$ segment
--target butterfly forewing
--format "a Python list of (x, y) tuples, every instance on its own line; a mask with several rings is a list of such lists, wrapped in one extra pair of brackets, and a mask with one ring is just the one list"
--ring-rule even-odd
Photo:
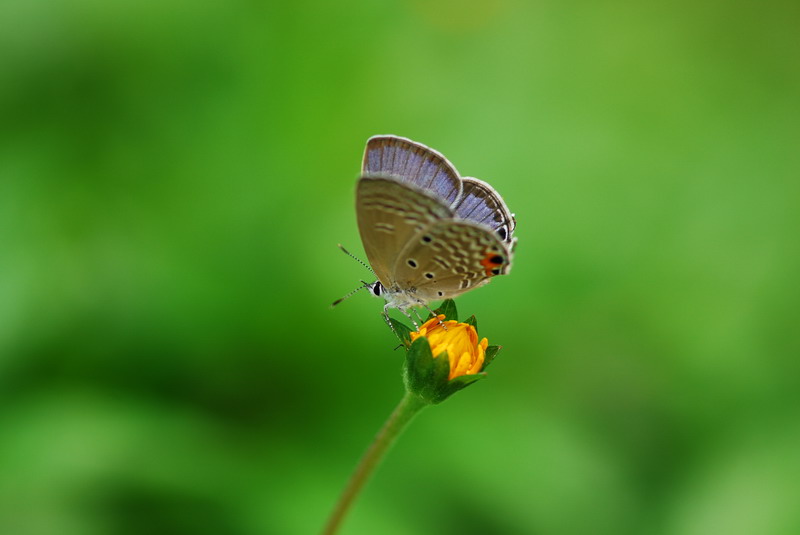
[(438, 299), (451, 298), (488, 282), (493, 276), (507, 273), (511, 263), (511, 253), (495, 232), (478, 224), (450, 219), (438, 221), (424, 229), (401, 251), (389, 276), (396, 280), (397, 284), (414, 292), (416, 297), (425, 302)]
[(515, 225), (514, 219), (501, 197), (490, 185), (480, 180), (466, 176), (463, 180), (463, 194), (461, 200), (453, 207), (457, 217), (483, 224), (495, 231), (503, 242), (512, 243), (512, 235)]
[(393, 272), (398, 253), (417, 241), (417, 236), (424, 229), (440, 221), (452, 219), (453, 212), (440, 201), (408, 184), (402, 183), (396, 177), (376, 175), (362, 176), (358, 183), (356, 198), (356, 209), (360, 234), (368, 259), (378, 278), (386, 288), (394, 285)]
[(362, 168), (363, 174), (378, 174), (396, 176), (402, 181), (427, 191), (440, 198), (446, 206), (450, 206), (461, 200), (462, 190), (462, 183), (458, 172), (443, 155), (417, 142), (395, 136), (374, 136), (367, 141)]

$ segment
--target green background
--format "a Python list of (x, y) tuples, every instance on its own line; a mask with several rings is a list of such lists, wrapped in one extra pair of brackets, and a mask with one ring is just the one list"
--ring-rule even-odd
[(339, 241), (361, 256), (352, 197), (365, 139), (388, 132), (421, 141), (445, 153), (462, 173), (491, 181), (517, 215), (519, 244), (512, 273), (456, 300), (462, 315), (477, 314), (483, 336), (504, 347), (485, 380), (419, 416), (391, 452), (347, 519), (342, 534), (800, 534), (800, 344), (798, 340), (800, 193), (800, 10), (797, 3), (484, 1), (196, 2), (182, 0), (130, 2), (4, 0), (0, 13), (0, 533), (11, 535), (176, 534), (305, 534), (318, 532), (356, 461), (402, 393), (399, 351), (379, 315), (381, 302), (363, 293), (332, 310), (327, 306), (370, 274), (335, 248)]

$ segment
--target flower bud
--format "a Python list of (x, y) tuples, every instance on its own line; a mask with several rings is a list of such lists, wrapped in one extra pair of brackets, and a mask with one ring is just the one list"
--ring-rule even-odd
[(445, 315), (441, 314), (432, 318), (422, 325), (417, 332), (410, 333), (412, 343), (419, 337), (427, 338), (433, 357), (437, 358), (446, 352), (449, 360), (449, 379), (465, 375), (473, 375), (480, 372), (484, 363), (485, 353), (488, 346), (488, 340), (484, 337), (479, 343), (477, 331), (472, 325), (451, 320), (445, 321)]
[(401, 337), (408, 348), (404, 371), (404, 379), (407, 390), (415, 394), (424, 401), (432, 404), (439, 403), (457, 391), (484, 377), (483, 369), (491, 362), (499, 348), (495, 346), (489, 346), (486, 338), (479, 340), (474, 316), (462, 323), (458, 322), (454, 302), (447, 300), (436, 314), (415, 331), (406, 331)]

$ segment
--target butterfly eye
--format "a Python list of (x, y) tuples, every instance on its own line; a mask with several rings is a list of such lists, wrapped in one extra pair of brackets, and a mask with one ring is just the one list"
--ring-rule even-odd
[(381, 283), (379, 281), (375, 283), (371, 289), (373, 294), (376, 296), (380, 297), (382, 293), (383, 288)]

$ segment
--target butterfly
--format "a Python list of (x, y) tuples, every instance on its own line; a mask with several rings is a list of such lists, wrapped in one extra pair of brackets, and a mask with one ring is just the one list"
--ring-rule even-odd
[(452, 298), (488, 283), (492, 277), (509, 273), (517, 240), (513, 235), (517, 223), (502, 198), (488, 183), (475, 178), (461, 177), (455, 167), (440, 153), (418, 142), (391, 135), (381, 135), (368, 138), (363, 160), (362, 173), (356, 188), (356, 211), (359, 231), (369, 263), (378, 281), (362, 286), (385, 300), (383, 315), (389, 325), (388, 309), (397, 308), (416, 324), (407, 311), (414, 307), (431, 308), (427, 305), (433, 301)]

